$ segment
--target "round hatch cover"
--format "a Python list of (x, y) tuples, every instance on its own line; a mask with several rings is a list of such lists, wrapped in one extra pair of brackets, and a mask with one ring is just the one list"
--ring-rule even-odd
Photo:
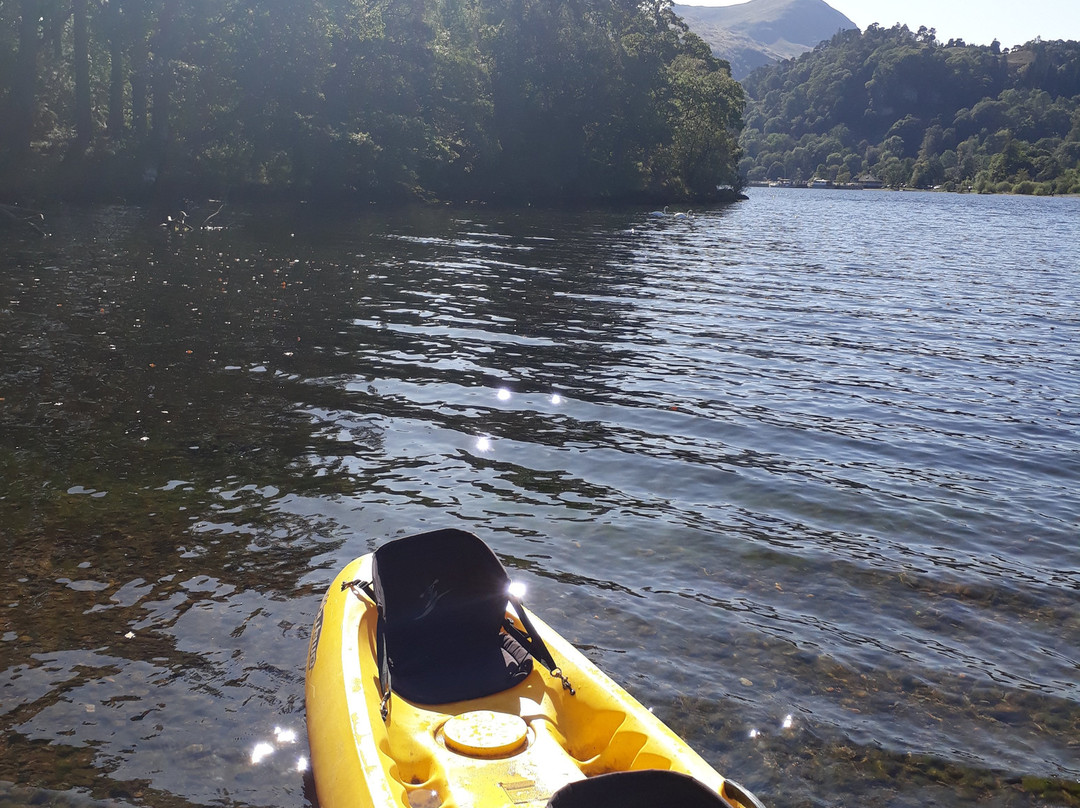
[(483, 710), (465, 713), (452, 718), (442, 727), (446, 745), (451, 751), (472, 757), (493, 758), (510, 755), (524, 746), (527, 736), (527, 724), (521, 717), (511, 714)]

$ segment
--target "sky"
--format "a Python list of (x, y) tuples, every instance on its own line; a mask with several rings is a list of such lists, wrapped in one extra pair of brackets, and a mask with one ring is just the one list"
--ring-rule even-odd
[[(1006, 49), (1024, 43), (1038, 36), (1046, 40), (1057, 39), (1080, 40), (1080, 0), (824, 0), (831, 6), (844, 14), (863, 30), (875, 22), (886, 28), (902, 22), (915, 32), (921, 26), (936, 29), (938, 41), (946, 42), (952, 38), (959, 38), (970, 44), (989, 44), (996, 38)], [(734, 5), (745, 0), (676, 0), (687, 4), (707, 6)]]

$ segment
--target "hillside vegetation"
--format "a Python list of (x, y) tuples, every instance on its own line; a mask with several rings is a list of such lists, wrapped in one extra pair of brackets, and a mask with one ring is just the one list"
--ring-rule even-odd
[(165, 186), (221, 193), (253, 189), (361, 199), (501, 199), (511, 201), (715, 198), (718, 185), (738, 186), (736, 139), (743, 107), (743, 91), (724, 64), (673, 14), (669, 0), (300, 0), (25, 0), (0, 3), (0, 186), (6, 193), (136, 194)]
[(1080, 193), (1080, 42), (1037, 41), (1003, 52), (995, 41), (991, 46), (969, 46), (960, 41), (938, 42), (932, 29), (870, 27), (866, 32), (843, 31), (800, 58), (757, 70), (743, 83), (750, 98), (741, 142), (745, 155), (739, 167), (749, 181), (821, 178), (843, 183), (869, 173), (889, 186), (1045, 194)]

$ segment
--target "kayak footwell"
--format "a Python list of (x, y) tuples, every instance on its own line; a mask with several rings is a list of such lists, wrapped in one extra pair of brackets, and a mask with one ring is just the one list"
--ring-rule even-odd
[(455, 750), (446, 728), (459, 718), (452, 717), (424, 736), (411, 737), (412, 753), (418, 753), (428, 764), (428, 778), (421, 780), (415, 770), (410, 782), (403, 782), (411, 808), (431, 808), (451, 804), (464, 808), (470, 806), (515, 805), (524, 808), (542, 808), (554, 792), (566, 784), (586, 777), (552, 734), (540, 706), (521, 698), (518, 715), (486, 711), (500, 722), (516, 718), (523, 729), (523, 737), (508, 751), (498, 755), (491, 750), (475, 751)]

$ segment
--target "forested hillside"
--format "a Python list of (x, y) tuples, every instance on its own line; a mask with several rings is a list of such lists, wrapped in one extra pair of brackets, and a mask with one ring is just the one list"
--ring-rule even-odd
[(948, 189), (1048, 194), (1080, 192), (1080, 42), (1034, 41), (1006, 52), (998, 46), (969, 46), (960, 41), (938, 42), (932, 29), (870, 27), (866, 32), (844, 31), (800, 58), (756, 71), (743, 82), (750, 98), (741, 143), (745, 152), (740, 168), (751, 182), (787, 178), (802, 182), (817, 177), (843, 183), (870, 173), (890, 187), (944, 187)]
[(7, 193), (139, 194), (164, 185), (220, 193), (255, 189), (362, 198), (502, 199), (514, 201), (714, 198), (718, 185), (738, 185), (736, 140), (744, 98), (729, 70), (672, 12), (670, 0), (267, 0), (0, 0), (0, 187)]

